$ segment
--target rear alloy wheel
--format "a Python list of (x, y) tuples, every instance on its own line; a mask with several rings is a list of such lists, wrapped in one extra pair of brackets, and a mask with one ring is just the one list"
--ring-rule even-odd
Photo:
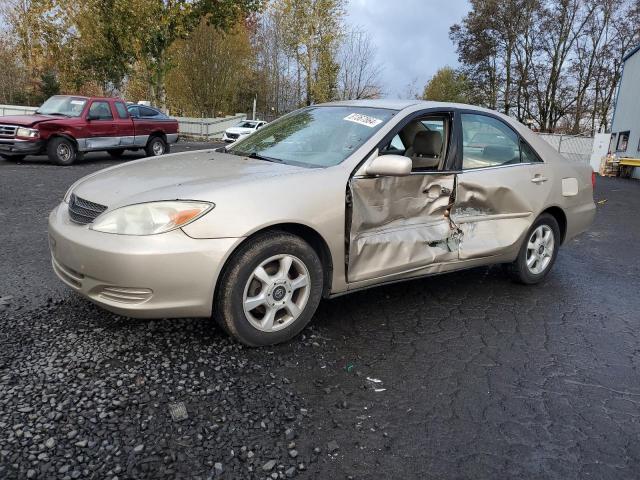
[(549, 272), (557, 256), (560, 238), (560, 233), (558, 224), (555, 218), (549, 214), (542, 214), (534, 223), (527, 234), (526, 240), (521, 248), (517, 259), (510, 267), (512, 275), (516, 281), (526, 284), (536, 284), (543, 280)]
[(263, 346), (287, 341), (299, 333), (311, 319), (320, 301), (323, 285), (322, 265), (316, 252), (302, 238), (286, 233), (271, 233), (257, 237), (241, 247), (232, 257), (221, 278), (214, 306), (214, 316), (224, 329), (241, 342), (250, 346)]
[(169, 147), (162, 137), (158, 137), (160, 136), (155, 136), (150, 139), (146, 146), (145, 151), (147, 156), (160, 156), (166, 153), (169, 153)]
[(123, 149), (117, 149), (113, 150), (109, 150), (109, 155), (113, 158), (119, 158), (124, 154), (125, 150)]
[(58, 165), (67, 166), (73, 164), (78, 157), (76, 147), (72, 141), (63, 137), (55, 137), (48, 142), (47, 149), (48, 157), (51, 162)]

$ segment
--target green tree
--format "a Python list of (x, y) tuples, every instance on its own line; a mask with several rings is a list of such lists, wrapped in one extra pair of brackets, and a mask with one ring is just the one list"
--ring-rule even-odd
[(178, 39), (186, 39), (200, 25), (202, 18), (213, 27), (224, 31), (235, 25), (238, 21), (261, 8), (264, 0), (131, 0), (132, 12), (138, 17), (140, 26), (137, 42), (137, 57), (143, 65), (147, 81), (150, 87), (151, 100), (161, 106), (166, 107), (166, 77), (171, 68), (170, 48)]
[(247, 94), (246, 85), (250, 78), (253, 55), (248, 32), (243, 22), (240, 22), (228, 32), (224, 32), (203, 21), (186, 40), (178, 40), (171, 49), (171, 55), (174, 59), (174, 66), (167, 75), (167, 90), (168, 104), (172, 111), (178, 111), (189, 116), (199, 116), (210, 117), (244, 111), (251, 101)]
[(470, 92), (470, 85), (465, 75), (456, 71), (450, 67), (443, 67), (431, 78), (425, 87), (422, 98), (425, 100), (462, 103), (471, 103)]
[(283, 43), (295, 60), (298, 71), (298, 88), (302, 89), (302, 76), (304, 75), (305, 90), (304, 95), (299, 91), (299, 99), (308, 105), (333, 99), (337, 94), (339, 65), (336, 61), (338, 46), (342, 31), (342, 20), (344, 16), (344, 0), (278, 0), (276, 7), (282, 16), (284, 28)]

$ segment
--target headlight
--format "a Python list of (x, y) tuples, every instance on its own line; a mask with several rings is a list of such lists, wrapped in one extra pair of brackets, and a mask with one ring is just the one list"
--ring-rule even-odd
[(214, 204), (206, 202), (190, 201), (160, 201), (126, 206), (100, 215), (90, 228), (93, 230), (108, 233), (127, 235), (150, 235), (162, 233), (181, 227), (195, 220), (214, 208)]
[(70, 186), (66, 192), (63, 198), (63, 202), (68, 204), (69, 203), (71, 194), (74, 188), (78, 182), (76, 182)]
[(38, 138), (39, 136), (39, 130), (35, 129), (21, 127), (17, 129), (16, 134), (17, 137), (26, 138)]

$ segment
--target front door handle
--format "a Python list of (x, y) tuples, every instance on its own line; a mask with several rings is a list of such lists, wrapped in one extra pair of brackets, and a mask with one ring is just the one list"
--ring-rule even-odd
[(548, 180), (547, 178), (540, 175), (535, 175), (531, 180), (531, 182), (538, 184), (540, 184), (545, 182)]

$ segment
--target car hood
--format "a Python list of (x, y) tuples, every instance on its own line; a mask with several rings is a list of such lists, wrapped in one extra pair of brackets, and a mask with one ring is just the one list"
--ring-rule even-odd
[(208, 150), (188, 152), (149, 158), (123, 164), (102, 170), (81, 179), (72, 188), (73, 193), (84, 199), (107, 206), (111, 209), (130, 204), (164, 200), (201, 200), (215, 202), (216, 192), (221, 189), (245, 183), (264, 181), (266, 178), (308, 171), (308, 168), (281, 164)]
[(42, 115), (33, 114), (35, 115), (14, 115), (4, 116), (0, 117), (0, 124), (7, 125), (15, 125), (25, 127), (31, 127), (39, 123), (47, 121), (51, 121), (58, 120), (63, 117), (56, 116), (52, 116)]
[(256, 130), (250, 128), (238, 127), (233, 127), (226, 130), (227, 133), (236, 134), (245, 134), (252, 133)]

